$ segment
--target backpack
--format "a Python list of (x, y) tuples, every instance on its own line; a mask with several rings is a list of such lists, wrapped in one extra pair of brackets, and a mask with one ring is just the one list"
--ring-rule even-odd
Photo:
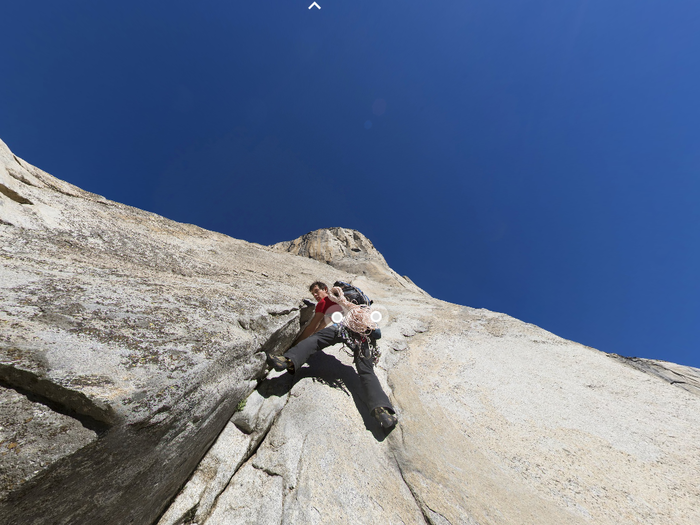
[(336, 281), (333, 286), (341, 288), (343, 292), (344, 296), (348, 301), (357, 305), (365, 305), (370, 306), (374, 302), (368, 298), (360, 289), (346, 282), (340, 281)]

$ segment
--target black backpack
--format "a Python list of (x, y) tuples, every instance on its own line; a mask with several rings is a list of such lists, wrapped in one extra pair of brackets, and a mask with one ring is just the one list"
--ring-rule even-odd
[(336, 281), (333, 286), (341, 288), (343, 292), (345, 298), (350, 302), (359, 305), (365, 305), (370, 306), (374, 302), (368, 298), (360, 289), (346, 282), (340, 281)]

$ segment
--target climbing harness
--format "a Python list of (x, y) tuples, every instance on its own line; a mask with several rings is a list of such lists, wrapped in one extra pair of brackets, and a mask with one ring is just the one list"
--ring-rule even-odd
[(339, 335), (343, 341), (344, 346), (347, 350), (347, 354), (354, 358), (359, 357), (369, 359), (373, 365), (377, 364), (381, 355), (381, 352), (377, 343), (374, 339), (368, 336), (360, 335), (349, 330), (338, 322)]

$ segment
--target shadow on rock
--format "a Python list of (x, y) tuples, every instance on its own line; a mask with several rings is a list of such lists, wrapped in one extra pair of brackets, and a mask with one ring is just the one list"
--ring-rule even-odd
[(294, 376), (288, 373), (285, 373), (276, 377), (262, 379), (258, 385), (257, 389), (260, 395), (266, 399), (273, 396), (277, 397), (281, 397), (289, 393), (294, 383)]
[(287, 372), (279, 376), (263, 380), (258, 387), (259, 394), (266, 398), (273, 396), (281, 397), (289, 392), (294, 384), (306, 378), (310, 378), (314, 381), (322, 383), (332, 388), (339, 390), (352, 397), (359, 414), (362, 416), (365, 427), (378, 441), (382, 441), (390, 434), (393, 429), (385, 430), (379, 424), (370, 414), (362, 397), (360, 380), (355, 369), (349, 365), (345, 365), (335, 357), (322, 351), (318, 351), (310, 357), (306, 365), (293, 375)]

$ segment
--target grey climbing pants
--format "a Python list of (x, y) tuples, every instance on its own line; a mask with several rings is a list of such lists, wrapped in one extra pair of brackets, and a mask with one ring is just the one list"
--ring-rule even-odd
[[(385, 407), (393, 413), (394, 410), (387, 396), (383, 390), (375, 373), (372, 361), (365, 352), (355, 350), (354, 355), (354, 361), (359, 377), (364, 400), (370, 412), (379, 407)], [(299, 370), (312, 354), (329, 346), (343, 342), (338, 326), (333, 324), (313, 334), (283, 354), (293, 362), (295, 370)]]

